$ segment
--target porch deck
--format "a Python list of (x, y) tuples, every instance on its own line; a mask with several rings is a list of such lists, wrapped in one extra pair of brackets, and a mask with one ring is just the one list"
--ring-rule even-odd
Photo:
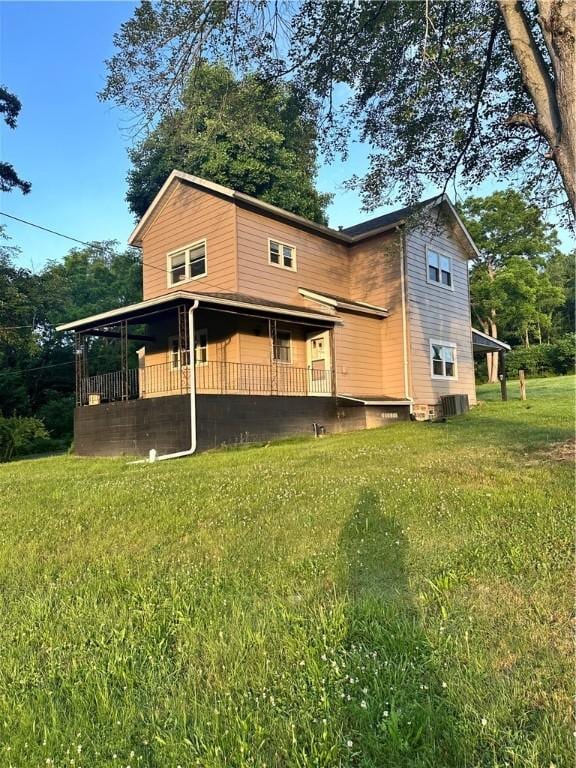
[[(195, 369), (196, 389), (197, 394), (209, 394), (307, 396), (314, 395), (329, 396), (334, 393), (333, 373), (330, 368), (311, 366), (303, 368), (277, 362), (268, 364), (242, 363), (218, 361), (209, 361), (197, 364)], [(83, 377), (78, 392), (77, 405), (95, 405), (108, 402), (185, 394), (190, 392), (190, 370), (189, 366), (177, 367), (168, 362)]]

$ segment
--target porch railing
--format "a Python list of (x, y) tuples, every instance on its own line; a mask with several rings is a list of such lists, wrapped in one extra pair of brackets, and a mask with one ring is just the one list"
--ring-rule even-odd
[[(196, 391), (200, 394), (235, 394), (303, 396), (310, 395), (331, 395), (333, 390), (333, 375), (330, 369), (322, 367), (299, 367), (273, 362), (269, 364), (241, 363), (210, 361), (196, 365)], [(78, 404), (99, 403), (138, 398), (189, 393), (190, 367), (178, 367), (168, 362), (159, 364), (130, 369), (126, 372), (117, 371), (88, 377), (83, 380)]]

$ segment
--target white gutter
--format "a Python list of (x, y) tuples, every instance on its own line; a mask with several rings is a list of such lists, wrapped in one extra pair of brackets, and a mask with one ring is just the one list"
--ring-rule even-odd
[(199, 303), (196, 299), (193, 304), (189, 309), (188, 316), (189, 357), (190, 383), (190, 425), (191, 443), (190, 448), (182, 451), (162, 455), (158, 456), (155, 449), (151, 449), (149, 453), (149, 458), (131, 462), (132, 464), (151, 463), (159, 461), (178, 458), (191, 455), (196, 452), (197, 444), (196, 401), (196, 390), (195, 353), (194, 334), (195, 330), (194, 323), (194, 312)]

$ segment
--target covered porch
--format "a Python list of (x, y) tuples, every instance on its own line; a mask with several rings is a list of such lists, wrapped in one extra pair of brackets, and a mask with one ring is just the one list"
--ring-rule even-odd
[[(333, 397), (335, 393), (333, 327), (339, 321), (335, 315), (288, 305), (275, 304), (236, 294), (193, 294), (179, 292), (80, 320), (58, 327), (63, 331), (74, 331), (74, 347), (76, 367), (76, 403), (78, 407), (103, 405), (109, 403), (189, 394), (192, 386), (197, 395), (314, 396)], [(103, 365), (92, 353), (92, 340), (99, 338), (112, 339), (117, 352), (117, 365)], [(193, 344), (190, 339), (190, 312), (193, 308)]]

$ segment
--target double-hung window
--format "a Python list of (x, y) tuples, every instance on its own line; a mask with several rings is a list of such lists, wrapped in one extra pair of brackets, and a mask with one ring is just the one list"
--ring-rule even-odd
[(430, 347), (431, 373), (433, 378), (457, 379), (457, 368), (456, 345), (446, 342), (439, 342), (430, 340)]
[(200, 241), (178, 251), (168, 254), (167, 260), (168, 266), (168, 282), (169, 286), (174, 286), (180, 283), (198, 278), (207, 274), (206, 246), (206, 241)]
[(270, 239), (269, 242), (269, 264), (293, 271), (296, 271), (296, 248), (291, 245)]
[(433, 283), (448, 288), (452, 288), (453, 283), (452, 270), (452, 262), (451, 258), (443, 255), (432, 249), (427, 248), (427, 279), (429, 283)]
[(291, 334), (288, 332), (278, 331), (274, 340), (273, 347), (273, 359), (275, 362), (286, 363), (291, 363)]
[[(169, 356), (170, 368), (174, 370), (187, 367), (189, 366), (190, 358), (189, 349), (179, 349), (179, 336), (173, 336), (169, 338)], [(195, 365), (206, 365), (208, 362), (208, 338), (206, 329), (195, 331), (195, 341), (194, 345), (195, 351)]]

